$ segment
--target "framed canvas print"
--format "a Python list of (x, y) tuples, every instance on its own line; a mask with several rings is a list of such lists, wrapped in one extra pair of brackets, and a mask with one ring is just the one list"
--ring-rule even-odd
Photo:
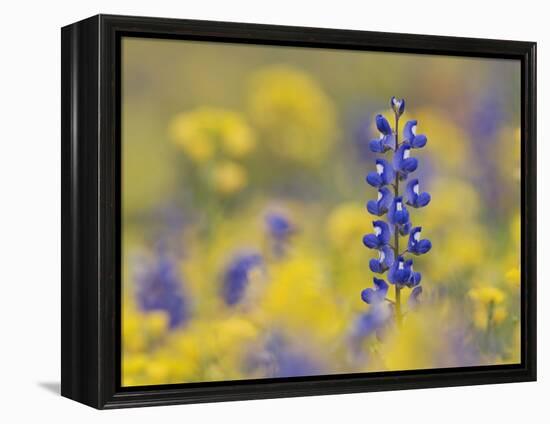
[(526, 381), (536, 380), (536, 43), (198, 21), (99, 15), (62, 28), (62, 395), (97, 408), (105, 408)]

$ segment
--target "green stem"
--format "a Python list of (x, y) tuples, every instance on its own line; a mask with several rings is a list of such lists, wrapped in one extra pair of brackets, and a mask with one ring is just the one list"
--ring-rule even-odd
[(491, 345), (491, 338), (493, 325), (494, 315), (494, 306), (495, 306), (493, 301), (491, 301), (488, 306), (487, 317), (487, 324), (485, 338), (485, 346), (487, 351), (490, 349)]
[[(403, 318), (401, 307), (401, 290), (397, 284), (395, 286), (395, 310), (396, 320), (398, 327), (401, 327)], [(396, 224), (394, 227), (394, 257), (396, 261), (399, 254), (399, 236), (398, 227)], [(395, 115), (395, 151), (397, 151), (398, 144), (399, 124), (399, 117), (397, 113)], [(394, 190), (394, 198), (399, 197), (399, 180), (397, 172), (395, 175)]]

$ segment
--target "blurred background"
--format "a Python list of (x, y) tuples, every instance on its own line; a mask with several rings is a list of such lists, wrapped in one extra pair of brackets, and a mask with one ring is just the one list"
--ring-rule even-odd
[[(123, 386), (141, 385), (514, 363), (519, 361), (520, 145), (519, 132), (520, 64), (513, 61), (196, 42), (124, 38), (122, 51), (123, 293)], [(365, 174), (374, 170), (374, 155), (368, 151), (368, 141), (379, 136), (373, 121), (378, 112), (390, 118), (389, 99), (393, 95), (405, 98), (407, 105), (403, 120), (418, 119), (418, 132), (428, 136), (426, 148), (414, 153), (421, 161), (415, 175), (433, 199), (426, 208), (411, 211), (411, 219), (434, 244), (429, 254), (415, 260), (415, 270), (422, 273), (423, 294), (420, 304), (407, 309), (402, 329), (371, 325), (372, 307), (361, 302), (360, 291), (373, 285), (368, 262), (374, 255), (361, 243), (362, 235), (372, 232), (372, 218), (364, 205), (377, 191), (365, 183)]]

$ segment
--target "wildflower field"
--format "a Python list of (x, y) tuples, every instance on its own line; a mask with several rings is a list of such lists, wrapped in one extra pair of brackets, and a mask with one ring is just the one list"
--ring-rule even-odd
[(506, 60), (131, 38), (122, 39), (122, 385), (129, 386), (441, 368), (519, 363), (520, 351), (520, 65)]

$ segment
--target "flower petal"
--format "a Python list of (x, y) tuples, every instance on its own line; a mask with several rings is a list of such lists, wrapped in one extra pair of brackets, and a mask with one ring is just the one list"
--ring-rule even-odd
[(378, 247), (379, 243), (378, 238), (373, 234), (368, 234), (363, 237), (363, 244), (367, 247), (373, 249)]
[(375, 119), (376, 125), (378, 129), (382, 134), (387, 135), (391, 135), (392, 133), (392, 129), (388, 121), (385, 117), (380, 114), (378, 114)]

